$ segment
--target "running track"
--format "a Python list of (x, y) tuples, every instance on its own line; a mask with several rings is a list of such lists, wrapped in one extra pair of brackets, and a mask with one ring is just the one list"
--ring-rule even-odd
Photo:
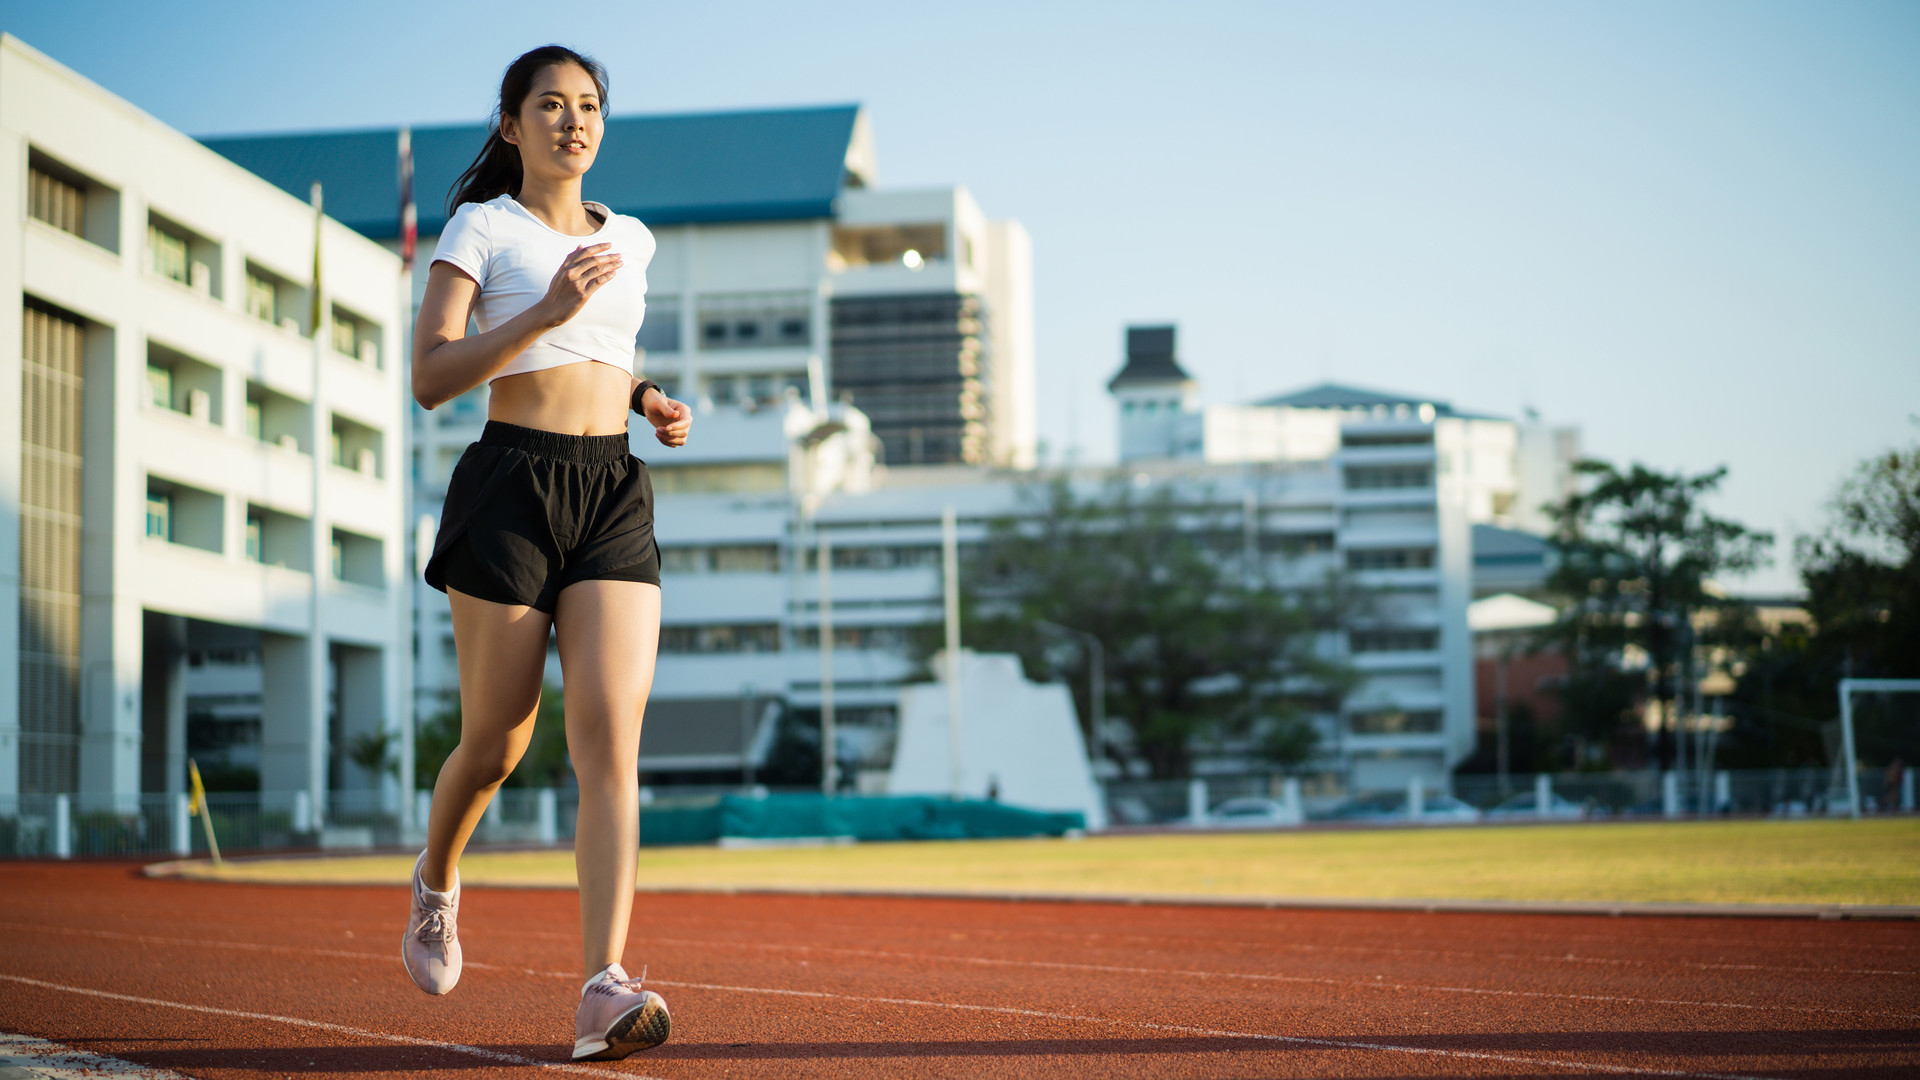
[(1047, 1077), (1541, 1076), (1598, 1075), (1877, 1077), (1920, 1076), (1920, 927), (1906, 922), (1391, 913), (860, 898), (640, 895), (628, 966), (645, 964), (676, 1016), (673, 1042), (620, 1063), (567, 1065), (578, 962), (576, 897), (569, 891), (469, 889), (460, 924), (469, 967), (453, 995), (430, 999), (412, 988), (396, 959), (406, 900), (401, 888), (245, 886), (142, 879), (129, 864), (0, 865), (0, 1028), (196, 1077), (259, 1080), (307, 1074), (537, 1076), (559, 1072), (673, 1078), (970, 1076)]

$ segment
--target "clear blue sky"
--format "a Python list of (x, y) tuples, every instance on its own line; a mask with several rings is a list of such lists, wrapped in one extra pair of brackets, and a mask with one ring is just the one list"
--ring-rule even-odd
[[(71, 0), (0, 13), (1, 26), (174, 126), (197, 134), (481, 119), (510, 57), (548, 39), (574, 44), (608, 64), (616, 113), (858, 101), (872, 110), (883, 185), (965, 183), (990, 215), (1021, 218), (1035, 239), (1041, 434), (1054, 453), (1111, 461), (1114, 419), (1102, 385), (1118, 365), (1124, 323), (1171, 319), (1206, 400), (1231, 402), (1327, 379), (1436, 396), (1463, 406), (1581, 425), (1590, 454), (1668, 469), (1732, 468), (1718, 511), (1790, 538), (1822, 524), (1826, 497), (1860, 457), (1920, 437), (1920, 3), (1350, 3), (600, 4), (561, 9), (515, 2), (142, 5)], [(1790, 553), (1783, 542), (1778, 566), (1750, 587), (1790, 587)]]

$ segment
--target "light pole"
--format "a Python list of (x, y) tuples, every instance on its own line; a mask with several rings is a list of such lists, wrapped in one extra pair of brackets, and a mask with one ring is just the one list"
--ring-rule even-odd
[(1088, 743), (1089, 757), (1096, 763), (1104, 759), (1103, 736), (1105, 710), (1104, 648), (1097, 636), (1092, 633), (1045, 620), (1037, 620), (1037, 624), (1079, 638), (1087, 652), (1089, 665), (1090, 726)]

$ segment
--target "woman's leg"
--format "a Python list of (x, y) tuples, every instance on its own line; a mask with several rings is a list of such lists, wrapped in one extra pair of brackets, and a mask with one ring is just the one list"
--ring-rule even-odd
[(565, 713), (569, 752), (580, 790), (575, 846), (581, 909), (585, 972), (589, 977), (622, 958), (636, 881), (639, 809), (637, 759), (644, 709), (652, 682), (659, 628), (661, 594), (658, 585), (624, 581), (588, 580), (569, 586), (559, 594), (555, 622), (565, 687)]
[(461, 741), (441, 768), (434, 787), (428, 826), (428, 847), (421, 878), (428, 888), (442, 892), (450, 887), (457, 862), (488, 803), (525, 751), (532, 734), (546, 659), (551, 617), (531, 607), (492, 603), (449, 589), (457, 653), (461, 714)]

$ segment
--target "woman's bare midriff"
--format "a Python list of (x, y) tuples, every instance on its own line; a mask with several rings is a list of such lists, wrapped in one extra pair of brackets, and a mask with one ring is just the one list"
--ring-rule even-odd
[(574, 435), (598, 435), (626, 433), (632, 380), (628, 371), (600, 362), (587, 361), (499, 378), (491, 382), (489, 419), (528, 428)]

